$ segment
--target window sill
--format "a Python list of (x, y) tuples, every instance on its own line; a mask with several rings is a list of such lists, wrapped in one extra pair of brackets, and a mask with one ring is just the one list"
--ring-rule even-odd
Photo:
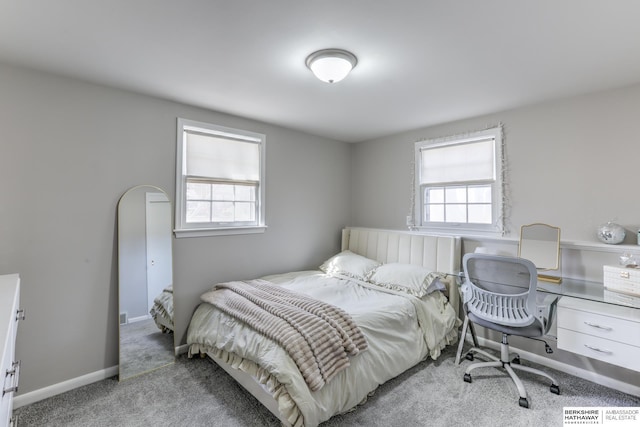
[(248, 226), (244, 227), (213, 228), (174, 229), (175, 238), (190, 238), (199, 237), (220, 236), (229, 235), (252, 234), (264, 233), (268, 226)]

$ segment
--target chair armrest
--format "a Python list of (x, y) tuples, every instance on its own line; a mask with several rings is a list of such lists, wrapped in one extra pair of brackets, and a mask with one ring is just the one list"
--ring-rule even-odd
[(462, 303), (463, 305), (467, 303), (472, 297), (470, 284), (466, 281), (464, 281), (460, 287), (459, 290), (460, 290), (460, 294), (462, 298)]
[(537, 311), (540, 322), (544, 325), (545, 333), (549, 330), (555, 316), (557, 305), (559, 299), (559, 295), (548, 294), (546, 293), (541, 305), (537, 305)]

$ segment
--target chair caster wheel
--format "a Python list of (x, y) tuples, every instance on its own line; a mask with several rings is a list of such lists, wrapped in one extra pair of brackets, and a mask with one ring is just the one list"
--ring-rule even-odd
[(553, 383), (550, 387), (550, 392), (558, 395), (560, 394), (560, 390), (558, 385), (554, 384)]
[(519, 402), (519, 406), (526, 408), (529, 408), (529, 402), (527, 398), (520, 397)]
[(474, 356), (473, 353), (467, 353), (465, 357), (467, 360), (472, 361), (474, 360)]
[(464, 381), (470, 383), (472, 382), (472, 379), (470, 374), (466, 373), (464, 375)]
[(517, 357), (513, 357), (515, 358), (510, 362), (513, 364), (515, 364), (520, 365), (521, 363), (520, 357), (518, 355)]

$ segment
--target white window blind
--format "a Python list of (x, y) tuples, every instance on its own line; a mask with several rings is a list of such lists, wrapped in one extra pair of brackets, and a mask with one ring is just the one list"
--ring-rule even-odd
[(420, 185), (429, 184), (492, 181), (496, 179), (495, 160), (495, 138), (491, 138), (450, 145), (421, 148), (420, 173)]
[(224, 180), (257, 182), (260, 178), (260, 147), (258, 143), (241, 141), (210, 135), (205, 135), (185, 130), (186, 148), (186, 175), (194, 177), (203, 177)]

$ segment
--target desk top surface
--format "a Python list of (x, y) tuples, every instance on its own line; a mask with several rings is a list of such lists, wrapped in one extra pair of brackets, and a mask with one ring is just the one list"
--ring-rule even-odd
[(640, 309), (640, 297), (615, 292), (605, 289), (602, 282), (581, 280), (568, 278), (563, 278), (560, 284), (551, 283), (542, 281), (538, 281), (538, 290), (546, 293), (583, 299), (598, 302), (628, 307), (632, 307)]

